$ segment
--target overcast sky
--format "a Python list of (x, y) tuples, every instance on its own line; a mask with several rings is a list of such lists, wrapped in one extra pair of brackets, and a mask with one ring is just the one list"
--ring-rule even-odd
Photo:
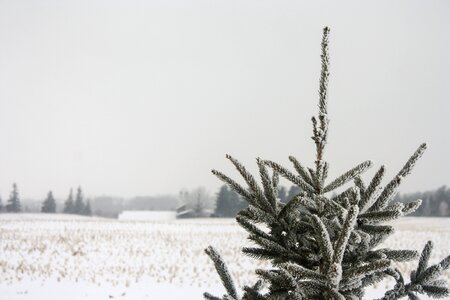
[(332, 1), (265, 1), (261, 0), (189, 1), (36, 0), (14, 1), (0, 0), (0, 194), (4, 200), (9, 196), (12, 182), (17, 182), (23, 198), (43, 198), (51, 188), (59, 199), (66, 197), (70, 187), (82, 186), (88, 195), (116, 195), (125, 197), (171, 193), (204, 185), (214, 194), (221, 183), (209, 172), (215, 167), (239, 180), (239, 175), (224, 157), (228, 152), (255, 171), (255, 157), (271, 159), (290, 167), (288, 156), (294, 155), (305, 164), (312, 166), (314, 157), (310, 118), (316, 113), (322, 27), (331, 26), (331, 71), (329, 96), (330, 138), (325, 158), (331, 163), (331, 178), (367, 159), (372, 159), (376, 167), (385, 164), (391, 179), (421, 142), (428, 141), (429, 149), (400, 190), (406, 192), (436, 188), (450, 182), (449, 138), (450, 116), (450, 1)]

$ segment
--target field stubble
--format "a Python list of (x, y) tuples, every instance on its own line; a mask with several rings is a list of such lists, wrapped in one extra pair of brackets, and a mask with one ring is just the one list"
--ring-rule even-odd
[[(77, 282), (82, 281), (97, 285), (128, 286), (142, 281), (169, 284), (176, 286), (190, 286), (203, 287), (206, 291), (209, 286), (218, 286), (219, 279), (212, 265), (202, 250), (210, 244), (220, 250), (239, 286), (253, 283), (256, 279), (253, 269), (269, 265), (242, 255), (240, 247), (251, 242), (246, 240), (246, 233), (231, 219), (205, 219), (181, 220), (166, 222), (127, 222), (112, 220), (66, 216), (38, 216), (28, 215), (0, 216), (0, 283), (11, 285), (26, 280), (45, 282), (49, 280)], [(394, 223), (397, 232), (382, 245), (394, 249), (415, 249), (420, 251), (428, 239), (436, 245), (430, 262), (434, 263), (448, 255), (450, 240), (450, 218), (405, 218)], [(418, 262), (398, 264), (401, 271), (410, 271)], [(450, 275), (447, 271), (445, 279), (450, 280)]]

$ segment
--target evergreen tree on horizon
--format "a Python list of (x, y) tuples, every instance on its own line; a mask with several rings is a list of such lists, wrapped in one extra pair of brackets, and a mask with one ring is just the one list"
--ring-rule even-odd
[(0, 213), (4, 212), (3, 211), (3, 204), (1, 196), (0, 197)]
[(9, 212), (18, 213), (16, 212), (21, 212), (21, 205), (19, 197), (18, 188), (16, 183), (13, 183), (13, 189), (8, 200), (8, 202), (6, 206), (6, 211)]
[(63, 213), (69, 214), (74, 213), (74, 209), (73, 194), (73, 190), (71, 187), (68, 197), (65, 202), (64, 205)]
[[(395, 231), (388, 222), (412, 213), (421, 205), (421, 199), (405, 203), (395, 203), (393, 199), (400, 184), (410, 172), (427, 147), (422, 143), (394, 178), (383, 187), (381, 183), (385, 173), (385, 166), (380, 167), (367, 185), (360, 175), (372, 166), (372, 161), (365, 161), (333, 180), (328, 180), (329, 163), (324, 160), (324, 152), (327, 141), (329, 124), (327, 102), (327, 91), (329, 72), (328, 37), (329, 30), (326, 26), (323, 31), (322, 46), (322, 67), (320, 75), (318, 115), (312, 118), (313, 133), (316, 155), (312, 169), (305, 167), (293, 156), (288, 157), (295, 169), (295, 173), (275, 162), (257, 158), (261, 183), (239, 162), (230, 155), (226, 156), (242, 176), (248, 187), (243, 186), (219, 171), (213, 170), (213, 174), (226, 183), (248, 201), (249, 206), (238, 213), (236, 220), (249, 234), (249, 238), (255, 245), (242, 248), (243, 253), (256, 259), (270, 261), (271, 269), (256, 269), (256, 273), (260, 279), (253, 285), (243, 287), (242, 293), (238, 292), (226, 265), (217, 250), (210, 246), (205, 251), (212, 261), (227, 293), (221, 298), (204, 292), (204, 297), (209, 300), (326, 300), (330, 299), (345, 300), (365, 299), (365, 289), (389, 277), (395, 281), (395, 285), (386, 291), (382, 300), (392, 300), (406, 297), (415, 300), (423, 293), (433, 298), (449, 297), (450, 292), (446, 282), (439, 277), (450, 267), (450, 255), (434, 265), (428, 266), (433, 246), (431, 240), (426, 244), (421, 254), (417, 251), (381, 248), (383, 241)], [(301, 193), (285, 204), (277, 200), (279, 175), (301, 188)], [(410, 261), (418, 258), (418, 266), (410, 275), (408, 284), (404, 275), (394, 264)]]
[(53, 195), (52, 191), (49, 191), (46, 199), (43, 203), (41, 210), (41, 212), (46, 213), (55, 213), (56, 211), (56, 202), (53, 196)]
[(235, 217), (238, 211), (242, 209), (244, 204), (239, 195), (233, 190), (229, 189), (227, 185), (222, 185), (217, 195), (215, 212), (215, 216), (220, 217)]
[(85, 204), (84, 203), (83, 199), (83, 195), (81, 187), (80, 186), (77, 188), (77, 192), (74, 205), (73, 212), (73, 213), (78, 214), (83, 214)]

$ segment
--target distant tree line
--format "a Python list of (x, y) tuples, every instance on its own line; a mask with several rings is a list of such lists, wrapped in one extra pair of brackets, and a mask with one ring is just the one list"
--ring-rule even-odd
[(450, 188), (443, 186), (435, 190), (405, 194), (399, 194), (395, 197), (395, 201), (404, 203), (419, 199), (423, 200), (422, 201), (422, 205), (410, 216), (429, 216), (450, 217)]
[[(186, 217), (213, 217), (234, 218), (239, 211), (247, 206), (247, 202), (227, 186), (223, 184), (215, 196), (211, 197), (202, 186), (189, 191), (185, 190), (180, 191), (178, 197), (169, 195), (141, 197), (137, 197), (127, 200), (105, 196), (94, 198), (91, 209), (91, 201), (84, 198), (82, 188), (78, 186), (75, 197), (71, 188), (62, 208), (58, 209), (53, 193), (49, 191), (44, 201), (39, 203), (37, 208), (34, 204), (31, 211), (40, 211), (44, 213), (55, 213), (59, 211), (68, 214), (74, 214), (90, 216), (93, 209), (96, 215), (115, 218), (122, 210), (177, 210), (184, 213)], [(418, 199), (422, 199), (422, 204), (412, 216), (429, 216), (450, 217), (450, 188), (443, 186), (435, 190), (396, 195), (393, 201), (407, 203)], [(30, 210), (26, 205), (32, 203), (25, 200), (22, 204), (19, 194), (18, 185), (14, 183), (9, 197), (5, 203), (0, 199), (0, 212), (17, 213)], [(294, 185), (288, 188), (279, 185), (278, 192), (278, 199), (285, 204), (301, 192), (300, 188)]]
[[(90, 203), (89, 199), (85, 204), (81, 188), (80, 186), (77, 190), (76, 200), (73, 202), (72, 189), (71, 190), (68, 198), (65, 203), (63, 212), (67, 213), (85, 215), (89, 216), (92, 215)], [(18, 188), (16, 183), (13, 183), (13, 188), (7, 201), (7, 205), (3, 205), (1, 197), (0, 198), (0, 212), (17, 213), (22, 212), (22, 207), (19, 195)], [(52, 191), (49, 191), (46, 198), (42, 203), (41, 210), (42, 213), (56, 213), (56, 202), (54, 197)]]
[(71, 188), (67, 199), (66, 200), (64, 204), (64, 207), (63, 212), (67, 214), (73, 214), (84, 215), (88, 216), (92, 215), (90, 202), (88, 199), (86, 203), (84, 201), (82, 190), (80, 186), (79, 188), (78, 186), (76, 196), (74, 201), (73, 196), (73, 191)]

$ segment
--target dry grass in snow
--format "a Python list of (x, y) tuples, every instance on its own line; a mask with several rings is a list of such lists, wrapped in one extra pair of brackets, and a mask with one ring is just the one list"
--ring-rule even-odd
[[(110, 288), (119, 287), (146, 286), (149, 290), (155, 283), (177, 287), (194, 287), (206, 291), (210, 287), (219, 287), (219, 279), (212, 265), (203, 251), (209, 244), (220, 250), (239, 286), (252, 283), (256, 280), (252, 270), (265, 265), (245, 256), (240, 251), (241, 246), (249, 243), (246, 239), (246, 233), (231, 219), (206, 219), (180, 220), (164, 222), (133, 222), (71, 216), (72, 215), (26, 215), (0, 214), (0, 293), (5, 289), (37, 283), (67, 284), (75, 282)], [(436, 244), (431, 263), (436, 262), (449, 254), (450, 236), (450, 218), (404, 218), (394, 223), (397, 232), (387, 240), (383, 246), (395, 249), (416, 249), (420, 251), (426, 242), (431, 239)], [(417, 262), (409, 264), (399, 264), (401, 271), (409, 271)], [(450, 280), (450, 275), (448, 271), (445, 276)]]

